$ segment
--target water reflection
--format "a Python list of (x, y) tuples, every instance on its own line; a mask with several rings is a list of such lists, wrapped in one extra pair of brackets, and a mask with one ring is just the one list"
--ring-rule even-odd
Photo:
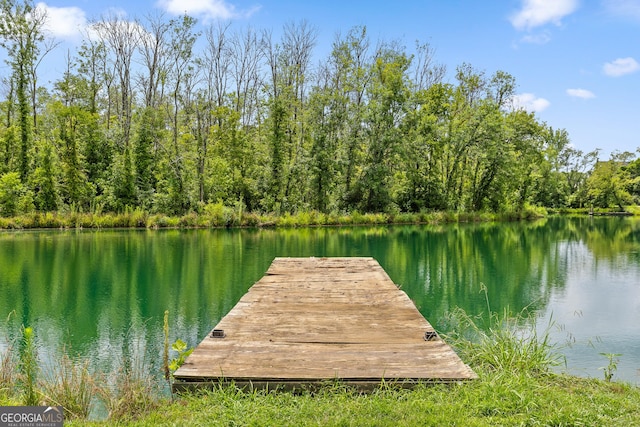
[(143, 351), (155, 363), (160, 362), (163, 311), (170, 310), (172, 340), (179, 337), (195, 345), (263, 274), (275, 256), (374, 256), (435, 326), (445, 333), (447, 325), (441, 321), (452, 307), (460, 307), (471, 314), (487, 314), (488, 308), (482, 288), (486, 288), (491, 310), (499, 312), (508, 307), (514, 313), (527, 307), (538, 313), (542, 326), (552, 314), (558, 325), (553, 337), (562, 344), (572, 344), (566, 350), (572, 372), (595, 376), (603, 374), (597, 368), (607, 363), (599, 352), (623, 353), (618, 373), (628, 380), (638, 382), (636, 371), (640, 366), (640, 274), (640, 220), (627, 218), (552, 218), (532, 223), (466, 224), (439, 226), (419, 226), (235, 230), (174, 230), (62, 231), (7, 232), (0, 235), (0, 318), (10, 317), (0, 324), (0, 336), (18, 332), (20, 324), (35, 326), (42, 356), (53, 355), (63, 346), (90, 358), (95, 366), (105, 371), (118, 366), (125, 355)]

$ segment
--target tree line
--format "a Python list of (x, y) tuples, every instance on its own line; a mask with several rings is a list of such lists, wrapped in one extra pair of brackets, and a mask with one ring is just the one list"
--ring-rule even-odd
[(170, 215), (201, 211), (211, 202), (253, 211), (280, 214), (314, 210), (322, 212), (518, 211), (529, 205), (555, 208), (636, 204), (640, 195), (640, 161), (631, 153), (614, 153), (608, 161), (599, 161), (597, 151), (585, 153), (572, 147), (566, 130), (554, 129), (512, 102), (516, 89), (515, 77), (501, 70), (489, 75), (469, 64), (460, 64), (450, 76), (445, 66), (435, 62), (435, 50), (422, 42), (409, 49), (397, 41), (371, 41), (365, 27), (357, 26), (335, 37), (329, 55), (314, 64), (318, 30), (305, 21), (286, 24), (277, 40), (272, 30), (236, 29), (229, 23), (212, 24), (199, 31), (196, 19), (187, 15), (171, 19), (159, 14), (129, 21), (113, 13), (93, 22), (76, 50), (65, 55), (65, 71), (48, 86), (37, 80), (48, 55), (58, 54), (56, 42), (45, 32), (46, 14), (30, 0), (0, 0), (0, 45), (4, 48), (9, 72), (1, 77), (3, 100), (0, 104), (0, 215), (9, 216), (34, 211), (122, 211), (132, 207)]

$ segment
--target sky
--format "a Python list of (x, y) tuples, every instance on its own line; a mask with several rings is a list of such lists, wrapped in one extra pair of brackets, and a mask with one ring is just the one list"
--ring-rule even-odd
[(399, 0), (395, 1), (361, 0), (285, 0), (49, 0), (37, 4), (47, 10), (49, 32), (61, 42), (49, 60), (59, 59), (81, 39), (81, 30), (89, 22), (114, 12), (129, 19), (144, 20), (150, 13), (163, 12), (169, 17), (182, 15), (186, 12), (204, 26), (229, 21), (232, 29), (272, 30), (276, 38), (285, 24), (305, 21), (317, 29), (318, 36), (314, 59), (315, 64), (326, 58), (338, 33), (345, 34), (354, 26), (365, 26), (372, 41), (399, 41), (411, 51), (416, 41), (429, 44), (435, 51), (434, 61), (447, 67), (446, 81), (454, 83), (455, 69), (465, 62), (488, 76), (500, 70), (513, 75), (517, 84), (516, 102), (553, 128), (567, 130), (572, 146), (585, 152), (600, 149), (600, 159), (607, 159), (612, 152), (630, 151), (640, 156), (640, 52), (640, 0), (511, 0), (489, 1), (467, 0)]

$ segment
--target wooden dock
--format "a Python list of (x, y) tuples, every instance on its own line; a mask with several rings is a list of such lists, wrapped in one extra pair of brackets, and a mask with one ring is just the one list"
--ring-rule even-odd
[(214, 328), (175, 373), (174, 391), (228, 382), (254, 387), (285, 388), (307, 387), (338, 379), (343, 382), (364, 389), (379, 385), (381, 381), (398, 382), (405, 386), (430, 381), (445, 382), (472, 379), (478, 377), (438, 335), (404, 292), (397, 287), (374, 258), (276, 258), (262, 279), (253, 285), (232, 310)]

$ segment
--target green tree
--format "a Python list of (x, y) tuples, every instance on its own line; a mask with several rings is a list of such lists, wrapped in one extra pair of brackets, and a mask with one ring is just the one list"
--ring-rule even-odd
[(366, 118), (366, 132), (367, 142), (365, 159), (362, 172), (358, 180), (355, 198), (360, 199), (360, 209), (369, 212), (383, 212), (387, 210), (392, 202), (389, 191), (393, 165), (398, 148), (403, 141), (403, 137), (400, 126), (406, 110), (406, 105), (409, 95), (407, 71), (410, 65), (410, 59), (396, 46), (383, 46), (377, 54), (372, 69), (372, 81), (368, 95), (369, 99)]
[(305, 20), (297, 24), (289, 23), (284, 26), (282, 44), (274, 44), (269, 35), (264, 38), (263, 49), (269, 71), (268, 97), (266, 101), (269, 109), (268, 126), (267, 124), (270, 159), (270, 167), (265, 186), (267, 191), (266, 209), (278, 212), (290, 212), (303, 205), (308, 176), (305, 164), (308, 153), (308, 143), (309, 139), (306, 110), (309, 71), (313, 48), (316, 42), (317, 30), (309, 25)]
[(588, 196), (594, 206), (598, 207), (607, 208), (613, 205), (617, 206), (620, 211), (624, 211), (624, 206), (632, 201), (632, 197), (628, 190), (631, 181), (628, 169), (624, 167), (629, 163), (634, 154), (627, 152), (614, 152), (608, 161), (597, 161), (591, 174), (587, 180), (588, 192)]
[[(240, 113), (230, 107), (220, 107), (212, 112), (215, 124), (210, 128), (210, 138), (213, 143), (212, 157), (207, 160), (208, 165), (207, 170), (212, 171), (208, 178), (206, 187), (209, 200), (214, 201), (222, 198), (225, 202), (232, 204), (253, 198), (253, 181), (252, 176), (258, 153), (251, 150), (252, 146), (246, 133), (241, 130)], [(224, 171), (228, 174), (225, 178), (211, 179)]]
[(10, 172), (0, 176), (0, 216), (10, 217), (29, 212), (34, 209), (32, 192), (21, 182), (18, 172)]
[(147, 107), (142, 110), (138, 122), (138, 127), (137, 132), (134, 138), (133, 147), (134, 153), (133, 157), (135, 181), (139, 203), (140, 206), (146, 210), (150, 210), (152, 206), (153, 196), (155, 190), (156, 180), (154, 173), (156, 166), (155, 152), (160, 140), (160, 129), (162, 122), (160, 117), (155, 108)]
[(396, 187), (394, 191), (394, 198), (402, 211), (416, 212), (426, 209), (443, 209), (441, 182), (438, 178), (438, 170), (439, 152), (442, 146), (438, 131), (447, 91), (451, 86), (442, 84), (446, 68), (434, 62), (435, 52), (428, 43), (417, 43), (415, 56), (411, 68), (413, 72), (411, 97), (403, 123), (403, 132), (405, 140), (400, 149), (401, 156), (400, 167), (396, 172)]
[(443, 210), (446, 206), (441, 171), (445, 141), (443, 137), (443, 118), (452, 95), (452, 86), (448, 84), (436, 83), (425, 89), (419, 90), (414, 93), (412, 99), (412, 108), (409, 109), (404, 125), (406, 141), (402, 148), (402, 169), (397, 173), (398, 187), (396, 193), (396, 198), (399, 205), (405, 211), (416, 212), (425, 209)]
[(170, 139), (163, 138), (162, 155), (166, 157), (161, 163), (162, 167), (159, 180), (164, 184), (157, 187), (165, 192), (158, 195), (159, 206), (167, 206), (171, 213), (182, 213), (190, 209), (194, 196), (190, 191), (191, 187), (196, 185), (196, 181), (191, 181), (190, 174), (195, 172), (195, 163), (193, 159), (197, 150), (193, 135), (190, 131), (190, 122), (194, 107), (191, 94), (194, 75), (194, 56), (193, 49), (199, 33), (194, 30), (197, 21), (189, 15), (185, 15), (179, 19), (171, 20), (166, 62), (167, 66), (165, 83), (169, 94), (164, 101), (164, 111), (166, 119), (166, 124), (170, 130)]
[(17, 154), (14, 149), (18, 139), (18, 130), (16, 126), (8, 125), (8, 126), (0, 130), (0, 173), (5, 173), (12, 170), (17, 170), (16, 159)]
[(269, 113), (268, 125), (270, 129), (269, 138), (270, 170), (267, 187), (266, 196), (263, 200), (266, 204), (265, 207), (269, 210), (273, 210), (280, 214), (282, 203), (284, 202), (285, 174), (285, 169), (288, 165), (285, 162), (287, 147), (287, 124), (289, 120), (289, 115), (281, 94), (270, 101), (269, 108)]
[(628, 175), (629, 184), (628, 182), (628, 190), (630, 194), (634, 197), (636, 204), (640, 204), (640, 158), (639, 158), (622, 167)]
[(546, 167), (542, 153), (544, 134), (544, 130), (533, 114), (522, 109), (518, 109), (509, 113), (506, 117), (506, 134), (507, 142), (513, 149), (511, 162), (504, 165), (502, 173), (506, 180), (508, 192), (505, 196), (503, 208), (508, 211), (521, 212), (527, 203), (531, 203), (535, 195), (535, 182), (541, 175)]
[(563, 174), (567, 185), (568, 191), (567, 206), (572, 207), (584, 207), (588, 202), (588, 188), (587, 181), (594, 166), (598, 160), (598, 149), (588, 153), (569, 147), (562, 152), (561, 164), (563, 165)]
[(134, 174), (131, 156), (129, 148), (125, 148), (124, 153), (115, 157), (112, 167), (112, 175), (109, 190), (110, 193), (109, 202), (110, 207), (116, 211), (121, 212), (128, 208), (132, 208), (136, 206), (137, 199)]
[(267, 160), (266, 148), (260, 132), (264, 121), (264, 113), (261, 109), (263, 105), (261, 95), (264, 84), (261, 63), (262, 54), (257, 32), (249, 27), (241, 32), (234, 33), (231, 38), (229, 46), (226, 51), (230, 56), (229, 74), (234, 77), (230, 83), (234, 93), (229, 97), (234, 109), (239, 115), (242, 134), (237, 137), (243, 153), (236, 161), (237, 167), (233, 187), (233, 196), (236, 202), (245, 206), (250, 211), (257, 209), (260, 204), (261, 195), (258, 190), (258, 185), (262, 172), (261, 165), (266, 164)]
[[(120, 15), (112, 13), (94, 24), (93, 28), (101, 40), (92, 46), (97, 50), (84, 51), (88, 56), (90, 67), (93, 61), (101, 61), (103, 54), (106, 66), (106, 61), (110, 61), (112, 69), (99, 72), (105, 79), (107, 89), (110, 93), (111, 85), (115, 75), (119, 84), (117, 90), (119, 101), (116, 108), (120, 128), (117, 134), (119, 144), (124, 148), (129, 147), (131, 132), (133, 106), (132, 81), (132, 66), (133, 58), (137, 50), (140, 39), (140, 28), (135, 22), (123, 19)], [(111, 55), (104, 54), (103, 47), (107, 49)], [(106, 121), (110, 121), (110, 110)], [(109, 109), (112, 103), (109, 102)], [(92, 79), (92, 83), (97, 81)]]
[[(115, 148), (119, 138), (113, 138), (115, 133), (110, 129), (110, 118), (111, 110), (109, 73), (106, 69), (107, 65), (107, 49), (104, 42), (99, 40), (85, 40), (78, 49), (76, 57), (73, 62), (69, 62), (66, 73), (61, 80), (55, 83), (56, 93), (64, 105), (75, 107), (82, 118), (81, 137), (78, 143), (79, 154), (82, 159), (82, 170), (92, 188), (92, 195), (100, 200), (105, 192), (107, 184), (110, 179), (110, 172)], [(105, 137), (108, 132), (109, 138)]]
[(107, 184), (110, 178), (110, 170), (114, 157), (114, 143), (106, 137), (104, 127), (100, 127), (100, 116), (96, 113), (87, 112), (89, 113), (84, 115), (85, 121), (83, 128), (83, 136), (80, 147), (81, 153), (84, 160), (84, 166), (83, 170), (89, 183), (93, 188), (94, 196), (101, 197), (106, 191)]
[(107, 60), (107, 52), (104, 42), (88, 39), (90, 40), (84, 40), (78, 49), (76, 61), (78, 76), (83, 79), (78, 83), (84, 88), (79, 94), (82, 105), (86, 107), (91, 113), (97, 113), (100, 102), (99, 92), (102, 86), (106, 83), (107, 75), (104, 68)]
[(58, 102), (52, 106), (53, 113), (57, 119), (57, 130), (60, 143), (60, 158), (62, 165), (62, 178), (61, 193), (64, 203), (70, 206), (72, 205), (82, 209), (88, 208), (93, 194), (83, 167), (84, 162), (81, 156), (80, 143), (87, 135), (87, 125), (91, 128), (92, 114), (76, 106), (67, 107)]
[(342, 195), (341, 207), (348, 210), (357, 208), (361, 201), (360, 194), (355, 187), (364, 156), (365, 136), (365, 118), (367, 102), (367, 94), (371, 80), (371, 68), (370, 40), (365, 26), (358, 26), (351, 29), (343, 40), (339, 39), (334, 44), (332, 56), (337, 64), (338, 77), (342, 82), (344, 90), (339, 93), (347, 98), (344, 127), (339, 148), (339, 164), (342, 181), (340, 188)]
[[(468, 209), (475, 211), (484, 211), (488, 205), (493, 211), (508, 209), (508, 201), (514, 174), (507, 173), (517, 168), (517, 151), (523, 154), (523, 150), (519, 150), (518, 141), (509, 137), (513, 135), (508, 125), (509, 121), (504, 110), (509, 99), (513, 96), (516, 86), (514, 77), (502, 71), (497, 71), (493, 76), (480, 84), (484, 90), (484, 94), (475, 106), (473, 118), (476, 126), (471, 147), (470, 146), (468, 164), (469, 196)], [(472, 80), (476, 77), (470, 74)]]
[(36, 66), (36, 60), (39, 54), (39, 45), (44, 39), (43, 30), (46, 20), (46, 15), (43, 8), (35, 6), (31, 0), (0, 0), (0, 45), (7, 50), (8, 62), (13, 72), (12, 78), (15, 83), (15, 92), (18, 105), (19, 150), (19, 170), (21, 179), (25, 181), (29, 172), (29, 152), (32, 142), (31, 105), (30, 107), (29, 93), (30, 85), (34, 77), (32, 73)]
[(52, 145), (45, 143), (41, 151), (41, 155), (36, 168), (31, 177), (30, 185), (35, 191), (34, 200), (35, 206), (38, 211), (48, 212), (57, 210), (59, 206), (58, 179), (54, 162), (54, 155)]
[(320, 71), (322, 78), (312, 92), (308, 106), (310, 131), (312, 142), (310, 156), (311, 176), (310, 196), (312, 208), (325, 212), (336, 208), (337, 196), (335, 192), (338, 182), (338, 148), (340, 140), (340, 135), (346, 115), (346, 108), (347, 100), (341, 87), (339, 64), (333, 61), (330, 65)]

